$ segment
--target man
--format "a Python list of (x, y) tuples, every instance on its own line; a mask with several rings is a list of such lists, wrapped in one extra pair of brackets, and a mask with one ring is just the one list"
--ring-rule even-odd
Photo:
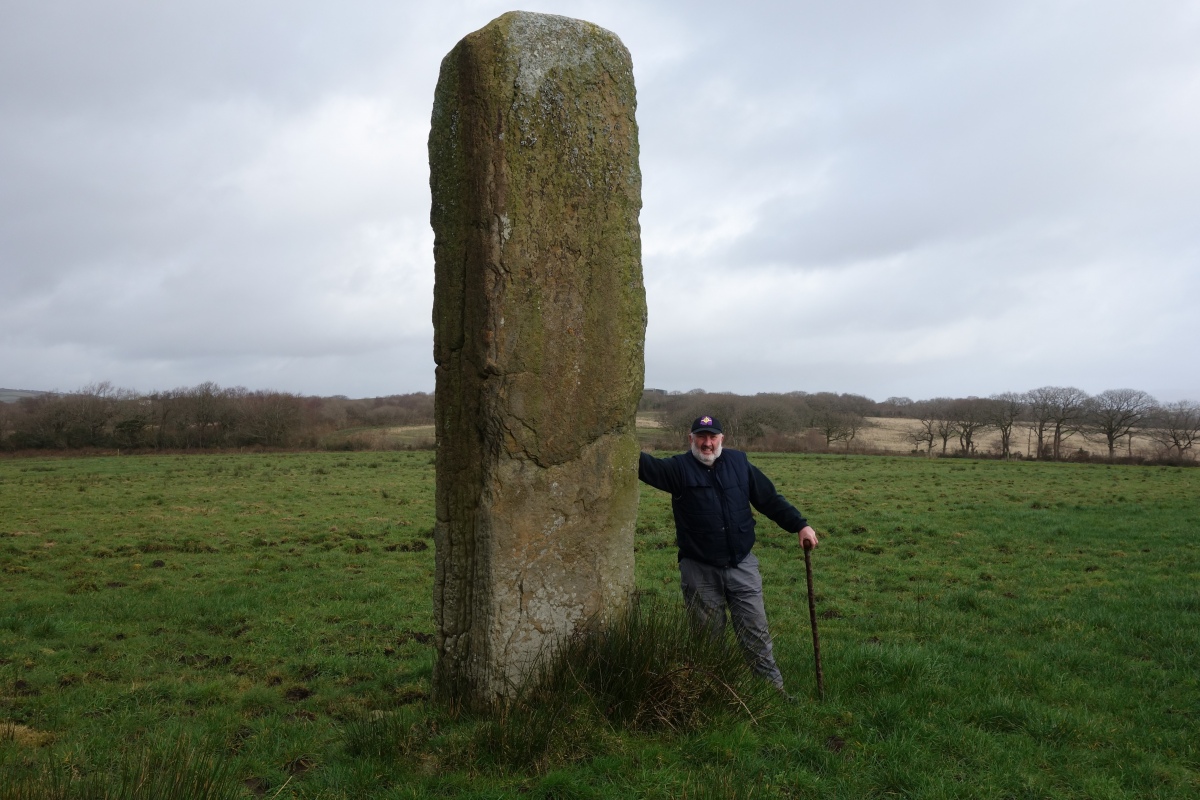
[(689, 435), (690, 452), (663, 459), (641, 452), (638, 478), (652, 487), (671, 493), (683, 596), (693, 620), (718, 636), (724, 632), (727, 607), (738, 641), (754, 671), (783, 691), (783, 679), (774, 659), (772, 643), (768, 630), (757, 558), (750, 552), (755, 541), (753, 507), (786, 531), (797, 533), (802, 548), (815, 548), (819, 540), (798, 510), (778, 494), (770, 480), (739, 450), (724, 450), (721, 423), (707, 414), (693, 421)]

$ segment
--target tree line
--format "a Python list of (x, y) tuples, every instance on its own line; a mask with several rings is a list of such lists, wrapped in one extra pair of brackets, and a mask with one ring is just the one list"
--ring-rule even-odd
[(183, 450), (255, 446), (279, 448), (315, 448), (337, 446), (329, 434), (356, 428), (433, 424), (433, 394), (419, 393), (353, 400), (345, 397), (306, 397), (286, 392), (221, 387), (213, 382), (144, 394), (117, 388), (105, 381), (68, 393), (46, 393), (0, 404), (0, 447), (7, 449), (63, 449), (96, 448)]
[[(1159, 460), (1194, 461), (1200, 429), (1200, 403), (1189, 401), (1161, 403), (1144, 391), (1114, 388), (1092, 396), (1075, 387), (1045, 386), (1025, 392), (1005, 392), (986, 397), (913, 399), (893, 396), (881, 402), (856, 394), (789, 392), (748, 396), (695, 390), (683, 393), (649, 389), (644, 392), (639, 410), (657, 412), (667, 433), (680, 442), (695, 417), (704, 412), (720, 419), (728, 438), (742, 446), (760, 449), (849, 449), (876, 417), (914, 419), (907, 436), (910, 445), (928, 455), (992, 455), (1007, 459), (1017, 454), (1017, 435), (1026, 432), (1033, 446), (1020, 456), (1059, 461), (1075, 455), (1066, 444), (1077, 435), (1105, 445), (1109, 459), (1132, 458), (1132, 441), (1137, 435), (1154, 443)], [(996, 434), (999, 451), (981, 451), (983, 435)]]
[[(1092, 396), (1074, 387), (1045, 386), (1022, 393), (1006, 392), (986, 397), (913, 399), (896, 396), (879, 402), (855, 393), (803, 392), (749, 394), (645, 390), (638, 411), (655, 413), (663, 427), (663, 446), (675, 447), (685, 439), (692, 420), (704, 412), (720, 419), (729, 440), (740, 447), (767, 450), (850, 450), (860, 445), (862, 432), (881, 418), (909, 419), (907, 442), (923, 454), (1011, 457), (1061, 460), (1077, 456), (1069, 443), (1077, 436), (1105, 445), (1109, 459), (1130, 458), (1135, 435), (1154, 443), (1158, 460), (1195, 461), (1200, 430), (1200, 403), (1188, 400), (1161, 404), (1146, 392), (1130, 389), (1108, 390)], [(284, 392), (221, 387), (213, 382), (142, 394), (103, 382), (68, 393), (46, 393), (0, 404), (0, 447), (6, 450), (100, 448), (182, 450), (255, 446), (281, 448), (340, 448), (348, 439), (337, 434), (358, 429), (433, 425), (435, 400), (431, 392), (358, 399), (302, 396)], [(1022, 434), (1031, 445), (1026, 452), (1017, 446)], [(985, 435), (999, 447), (984, 446)]]

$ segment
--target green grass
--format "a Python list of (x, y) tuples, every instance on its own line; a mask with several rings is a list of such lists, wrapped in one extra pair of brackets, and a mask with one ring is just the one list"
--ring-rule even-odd
[[(180, 781), (213, 773), (212, 797), (888, 797), (1195, 797), (1200, 785), (1200, 469), (762, 454), (754, 459), (824, 535), (814, 560), (827, 698), (816, 704), (802, 559), (793, 536), (760, 523), (758, 547), (777, 653), (796, 706), (773, 706), (765, 716), (718, 715), (693, 728), (636, 728), (586, 715), (564, 729), (542, 758), (497, 757), (542, 723), (513, 714), (506, 723), (451, 715), (425, 705), (432, 665), (433, 469), (429, 451), (0, 460), (0, 797), (35, 797), (59, 786), (62, 797), (140, 796), (128, 789), (172, 764)], [(642, 594), (672, 603), (678, 593), (668, 497), (645, 489), (638, 526), (637, 581)]]

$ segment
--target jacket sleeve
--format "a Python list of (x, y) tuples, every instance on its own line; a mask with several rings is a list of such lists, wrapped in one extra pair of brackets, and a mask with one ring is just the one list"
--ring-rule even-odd
[(772, 482), (753, 464), (749, 464), (749, 498), (753, 507), (777, 524), (780, 528), (792, 533), (797, 533), (807, 525), (807, 521), (797, 509), (777, 492)]
[(669, 492), (674, 495), (679, 494), (682, 482), (673, 459), (658, 459), (643, 451), (640, 455), (638, 476), (641, 481), (655, 488)]

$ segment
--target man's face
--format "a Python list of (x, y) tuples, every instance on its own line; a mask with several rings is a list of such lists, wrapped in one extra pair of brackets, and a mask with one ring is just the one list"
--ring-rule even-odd
[(709, 432), (698, 432), (689, 434), (692, 453), (703, 463), (711, 465), (721, 453), (723, 441), (723, 434), (717, 434)]

